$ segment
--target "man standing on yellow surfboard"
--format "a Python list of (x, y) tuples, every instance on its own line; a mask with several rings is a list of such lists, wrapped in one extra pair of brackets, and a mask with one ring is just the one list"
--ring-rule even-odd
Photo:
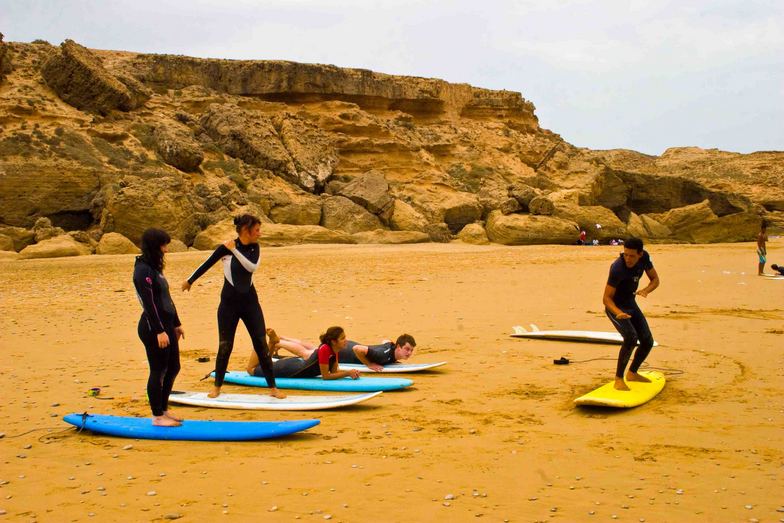
[[(630, 390), (624, 379), (624, 372), (635, 346), (640, 341), (633, 360), (626, 375), (627, 381), (651, 382), (648, 378), (637, 373), (650, 351), (654, 341), (645, 317), (635, 300), (636, 296), (645, 297), (659, 286), (660, 280), (649, 255), (643, 248), (643, 240), (632, 237), (624, 242), (624, 252), (611, 265), (603, 299), (606, 314), (623, 338), (623, 343), (619, 351), (614, 388), (620, 390)], [(638, 291), (638, 284), (644, 272), (650, 281), (646, 287)]]

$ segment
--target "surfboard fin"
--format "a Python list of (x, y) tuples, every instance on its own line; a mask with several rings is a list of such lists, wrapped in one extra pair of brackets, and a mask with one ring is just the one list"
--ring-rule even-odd
[(524, 327), (517, 325), (519, 326), (513, 326), (513, 333), (516, 334), (523, 334), (527, 332), (527, 331)]
[(529, 324), (533, 332), (536, 332), (540, 331), (540, 330), (537, 325), (533, 324)]

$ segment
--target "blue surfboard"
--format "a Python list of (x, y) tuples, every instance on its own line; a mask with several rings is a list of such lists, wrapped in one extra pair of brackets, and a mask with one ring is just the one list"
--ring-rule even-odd
[(97, 433), (120, 437), (147, 439), (205, 441), (243, 441), (273, 438), (289, 435), (318, 425), (321, 420), (313, 419), (274, 422), (264, 421), (233, 421), (185, 420), (179, 427), (161, 427), (152, 425), (152, 418), (145, 418), (90, 414), (71, 413), (63, 417), (64, 421), (77, 427)]
[[(326, 380), (318, 378), (275, 378), (277, 388), (286, 389), (343, 392), (365, 392), (398, 390), (412, 385), (413, 381), (401, 378), (365, 378), (361, 377), (355, 380), (348, 377), (334, 380)], [(267, 387), (266, 379), (262, 377), (250, 376), (246, 372), (230, 371), (225, 374), (224, 382), (257, 387)]]

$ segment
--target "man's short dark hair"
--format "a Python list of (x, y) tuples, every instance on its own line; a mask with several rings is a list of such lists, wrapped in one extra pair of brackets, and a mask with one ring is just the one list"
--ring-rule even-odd
[(624, 247), (629, 249), (633, 249), (640, 253), (643, 251), (643, 240), (639, 238), (635, 237), (628, 237), (624, 242)]
[(397, 346), (402, 347), (407, 343), (411, 345), (412, 348), (417, 346), (415, 340), (412, 335), (406, 334), (402, 334), (397, 338), (396, 343)]

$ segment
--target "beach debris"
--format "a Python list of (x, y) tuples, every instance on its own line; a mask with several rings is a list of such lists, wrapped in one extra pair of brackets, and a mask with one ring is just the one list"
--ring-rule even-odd
[(269, 512), (276, 512), (278, 510), (278, 506), (276, 504), (268, 509)]
[(479, 497), (480, 494), (478, 490), (473, 490), (472, 492), (472, 496), (475, 497)]
[(589, 516), (590, 514), (591, 516), (596, 514), (597, 513), (593, 510), (592, 510), (588, 512)]
[(332, 519), (332, 515), (328, 514), (325, 514), (323, 517), (323, 519), (328, 520)]
[(748, 510), (749, 510), (753, 509), (753, 505), (749, 504), (747, 504), (743, 507)]
[(5, 509), (0, 509), (0, 515), (4, 515), (8, 513), (7, 512)]
[(447, 500), (454, 500), (455, 498), (454, 494), (448, 493), (450, 494), (445, 495), (444, 499)]
[(169, 513), (164, 516), (164, 519), (170, 520), (174, 520), (179, 519), (183, 517), (183, 515), (179, 513)]
[(681, 495), (685, 492), (684, 491), (683, 489), (677, 489), (676, 492), (676, 494)]
[(31, 449), (32, 447), (31, 443), (26, 445), (22, 448), (27, 449)]
[(556, 507), (551, 507), (550, 510), (550, 512), (554, 512), (553, 513), (558, 511), (558, 508)]
[(129, 450), (133, 449), (133, 445), (129, 444), (122, 447), (122, 450)]
[(451, 503), (447, 501), (444, 501), (443, 504), (443, 506), (447, 507), (451, 506)]
[(153, 490), (147, 492), (147, 496), (156, 496), (157, 494), (157, 492)]
[(24, 459), (27, 457), (25, 454), (19, 454), (18, 453), (17, 458)]

